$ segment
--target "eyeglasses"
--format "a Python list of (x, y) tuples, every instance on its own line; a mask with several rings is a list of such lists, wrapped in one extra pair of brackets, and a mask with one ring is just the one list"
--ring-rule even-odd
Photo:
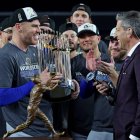
[(4, 32), (8, 34), (12, 34), (13, 31), (8, 29), (9, 30), (5, 30), (1, 31)]

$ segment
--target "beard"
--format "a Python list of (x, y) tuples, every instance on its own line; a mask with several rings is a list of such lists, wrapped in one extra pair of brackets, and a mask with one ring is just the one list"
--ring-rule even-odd
[(77, 50), (78, 46), (78, 45), (73, 44), (75, 43), (69, 42), (70, 52)]
[(81, 48), (82, 51), (86, 53), (87, 53), (92, 49), (85, 49)]
[(76, 50), (75, 48), (70, 48), (70, 52), (72, 52)]

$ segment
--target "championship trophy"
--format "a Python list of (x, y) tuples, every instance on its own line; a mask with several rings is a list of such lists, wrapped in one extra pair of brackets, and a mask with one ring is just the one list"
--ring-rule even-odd
[[(56, 72), (58, 72), (62, 74), (63, 75), (63, 79), (57, 84), (52, 84), (50, 79), (47, 84), (42, 86), (38, 75), (32, 78), (32, 80), (35, 84), (35, 85), (30, 93), (29, 106), (28, 104), (27, 111), (27, 120), (23, 123), (19, 125), (13, 130), (6, 133), (3, 137), (4, 139), (12, 134), (23, 130), (31, 125), (37, 115), (43, 122), (44, 122), (49, 131), (51, 131), (54, 137), (64, 135), (64, 132), (56, 132), (52, 124), (46, 115), (39, 109), (39, 105), (41, 101), (43, 95), (46, 91), (49, 92), (50, 99), (55, 102), (56, 101), (57, 102), (63, 100), (67, 100), (71, 98), (71, 92), (74, 88), (71, 76), (70, 52), (69, 43), (67, 39), (61, 36), (57, 33), (50, 36), (51, 35), (46, 32), (41, 32), (39, 36), (38, 45), (37, 44), (38, 57), (40, 72), (41, 73), (47, 66), (52, 77), (55, 76)], [(52, 38), (53, 35), (53, 40)]]
[(44, 34), (39, 41), (38, 50), (38, 55), (41, 71), (48, 67), (49, 71), (52, 74), (50, 75), (55, 75), (56, 72), (58, 72), (62, 74), (63, 76), (63, 78), (54, 89), (49, 91), (49, 95), (50, 101), (55, 102), (57, 102), (65, 100), (69, 100), (71, 97), (71, 90), (75, 89), (74, 88), (71, 75), (71, 71), (70, 54), (70, 47), (68, 39), (64, 37), (57, 32), (53, 39), (48, 37), (48, 39)]

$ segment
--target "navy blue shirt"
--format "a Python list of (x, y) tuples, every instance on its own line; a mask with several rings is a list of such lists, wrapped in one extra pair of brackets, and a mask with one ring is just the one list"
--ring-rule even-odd
[[(113, 130), (112, 120), (113, 114), (113, 108), (109, 103), (105, 96), (103, 96), (97, 92), (98, 91), (94, 88), (91, 88), (86, 91), (86, 94), (89, 94), (89, 92), (92, 92), (92, 95), (88, 97), (90, 98), (83, 99), (79, 97), (78, 99), (70, 101), (69, 121), (69, 128), (70, 130), (86, 136), (87, 136), (91, 129), (95, 130), (96, 131), (107, 131), (112, 132)], [(81, 73), (83, 77), (87, 77), (86, 76), (90, 71), (86, 69), (86, 61), (82, 54), (80, 54), (72, 59), (71, 61), (72, 75), (75, 80), (76, 78), (76, 74), (77, 72)], [(102, 61), (109, 62), (110, 62), (110, 59), (107, 54), (101, 53), (101, 57)], [(102, 72), (97, 72), (100, 73)]]

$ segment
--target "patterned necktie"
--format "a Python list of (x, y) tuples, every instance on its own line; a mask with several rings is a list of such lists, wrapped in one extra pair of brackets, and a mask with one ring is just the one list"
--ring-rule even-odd
[(130, 59), (129, 60), (130, 56), (127, 56), (125, 59), (123, 66), (123, 70), (124, 70), (126, 66)]
[(126, 57), (121, 69), (118, 80), (117, 84), (117, 88), (119, 86), (122, 76), (122, 75), (126, 74), (124, 71), (126, 67), (128, 62), (129, 62), (130, 58), (130, 56), (128, 56)]

